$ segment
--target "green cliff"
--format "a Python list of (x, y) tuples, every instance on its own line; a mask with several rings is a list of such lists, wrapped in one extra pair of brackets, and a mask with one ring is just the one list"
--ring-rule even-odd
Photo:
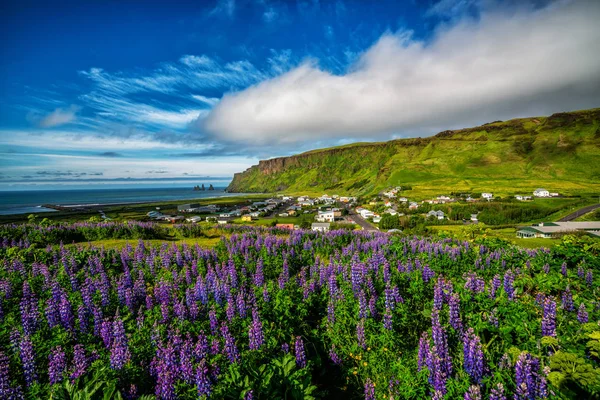
[(503, 122), (499, 121), (472, 128), (441, 132), (434, 136), (425, 138), (403, 139), (374, 143), (361, 143), (312, 151), (292, 156), (265, 160), (243, 172), (236, 174), (228, 188), (230, 192), (261, 192), (363, 194), (376, 193), (390, 186), (413, 186), (412, 194), (425, 196), (446, 191), (489, 191), (500, 194), (528, 193), (538, 187), (567, 194), (600, 193), (600, 108), (589, 110), (555, 114), (551, 116), (517, 119)]

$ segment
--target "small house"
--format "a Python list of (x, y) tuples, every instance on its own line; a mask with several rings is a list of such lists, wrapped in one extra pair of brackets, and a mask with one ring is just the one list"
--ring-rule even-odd
[(538, 197), (550, 197), (550, 192), (547, 190), (542, 188), (538, 188), (533, 192), (533, 196)]
[(482, 198), (487, 200), (489, 201), (493, 199), (493, 195), (494, 194), (485, 192), (481, 194), (481, 196)]
[(321, 223), (317, 222), (318, 223), (312, 223), (311, 225), (311, 229), (312, 231), (327, 232), (330, 230), (330, 223), (326, 222), (325, 223)]

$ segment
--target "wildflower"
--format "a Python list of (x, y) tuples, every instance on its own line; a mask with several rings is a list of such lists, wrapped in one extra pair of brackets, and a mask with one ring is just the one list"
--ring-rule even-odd
[(364, 323), (364, 319), (361, 319), (358, 323), (356, 329), (356, 335), (359, 346), (363, 348), (364, 349), (366, 348), (365, 333)]
[(514, 298), (514, 274), (511, 270), (509, 270), (505, 273), (504, 278), (504, 289), (507, 294), (509, 300), (513, 300)]
[(35, 354), (32, 341), (28, 335), (26, 335), (21, 339), (20, 346), (20, 357), (22, 362), (25, 379), (26, 383), (28, 387), (37, 381), (37, 377), (35, 361)]
[(71, 375), (71, 379), (75, 380), (81, 376), (84, 375), (88, 367), (88, 362), (83, 345), (78, 344), (74, 346), (73, 367), (73, 371)]
[(249, 328), (249, 346), (251, 350), (258, 350), (263, 345), (264, 339), (262, 329), (262, 324), (259, 318), (258, 312), (255, 308), (252, 313), (253, 317), (252, 323)]
[(131, 357), (122, 320), (117, 316), (113, 324), (113, 332), (110, 356), (110, 360), (111, 368), (118, 370), (122, 369), (125, 364), (129, 361)]
[(49, 380), (51, 385), (61, 382), (66, 368), (66, 357), (64, 352), (60, 346), (56, 346), (51, 352), (49, 356)]
[(464, 369), (470, 375), (474, 382), (479, 384), (484, 374), (485, 363), (482, 348), (479, 337), (475, 334), (473, 329), (469, 328), (465, 333), (463, 339)]
[(504, 387), (502, 383), (498, 383), (495, 387), (491, 389), (489, 400), (507, 400), (505, 395), (504, 394)]
[(206, 361), (204, 359), (198, 366), (196, 370), (196, 383), (198, 395), (199, 397), (206, 396), (206, 397), (210, 396), (211, 390), (211, 384), (208, 373), (208, 369), (206, 365)]
[(449, 308), (450, 324), (456, 331), (461, 332), (463, 328), (462, 323), (460, 316), (460, 296), (456, 293), (451, 295), (449, 301)]
[(522, 400), (542, 398), (547, 398), (546, 389), (547, 384), (545, 376), (542, 376), (539, 372), (540, 369), (539, 360), (526, 352), (521, 352), (515, 366), (516, 386), (517, 388), (515, 396), (515, 400)]
[(568, 285), (562, 295), (562, 308), (566, 311), (574, 311), (574, 307), (572, 294)]
[(584, 303), (581, 303), (579, 308), (578, 311), (577, 318), (579, 322), (583, 324), (588, 322), (588, 313), (587, 311)]
[(305, 367), (307, 362), (305, 354), (304, 345), (304, 344), (300, 336), (296, 337), (295, 347), (295, 351), (296, 361), (297, 365), (301, 368)]
[(547, 297), (544, 302), (543, 314), (542, 323), (542, 336), (556, 336), (556, 330), (555, 332), (556, 322), (556, 304), (552, 298)]
[(364, 388), (365, 396), (365, 400), (375, 400), (375, 386), (369, 377), (365, 382), (365, 390)]
[(480, 387), (476, 385), (472, 385), (469, 389), (464, 395), (464, 400), (480, 400), (482, 399), (481, 394)]

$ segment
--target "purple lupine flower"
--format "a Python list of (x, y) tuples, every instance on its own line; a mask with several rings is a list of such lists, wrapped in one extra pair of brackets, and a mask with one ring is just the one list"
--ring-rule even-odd
[(460, 316), (460, 298), (457, 292), (456, 294), (451, 295), (449, 301), (449, 320), (451, 326), (458, 332), (462, 332), (463, 327), (462, 326), (462, 322)]
[(542, 336), (549, 336), (556, 337), (556, 303), (551, 297), (547, 297), (544, 302), (542, 324)]
[(584, 303), (581, 303), (578, 310), (577, 319), (581, 324), (587, 323), (588, 321), (588, 313), (587, 311)]
[(515, 400), (534, 400), (547, 397), (546, 388), (546, 377), (540, 374), (540, 367), (539, 360), (526, 352), (521, 352), (515, 365), (516, 388)]
[(264, 284), (263, 262), (264, 261), (260, 257), (257, 261), (256, 266), (256, 270), (254, 275), (254, 279), (253, 279), (255, 286), (260, 287)]
[(213, 335), (216, 335), (218, 331), (218, 326), (219, 326), (215, 308), (214, 309), (214, 305), (209, 312), (209, 318), (211, 331)]
[(358, 345), (364, 349), (366, 349), (365, 331), (364, 324), (364, 319), (360, 319), (358, 323), (356, 329), (356, 334)]
[(583, 267), (580, 263), (578, 266), (577, 274), (580, 279), (584, 279), (585, 275), (585, 272)]
[(466, 277), (465, 288), (473, 294), (484, 292), (485, 288), (485, 282), (482, 278), (478, 277), (476, 273), (471, 272), (466, 274), (465, 277)]
[(364, 392), (365, 396), (365, 400), (375, 400), (375, 386), (373, 382), (372, 382), (370, 378), (367, 378), (365, 382)]
[(118, 370), (122, 369), (126, 363), (130, 361), (131, 357), (124, 328), (124, 326), (122, 321), (117, 314), (113, 323), (113, 334), (110, 352), (110, 360), (111, 368)]
[(496, 296), (496, 294), (501, 285), (501, 279), (499, 275), (497, 273), (492, 280), (491, 286), (490, 289), (490, 298), (495, 298)]
[(227, 325), (224, 321), (221, 326), (221, 333), (225, 341), (225, 344), (224, 348), (226, 355), (228, 359), (231, 363), (237, 363), (240, 358), (238, 350), (235, 341), (234, 337), (230, 333)]
[(20, 357), (22, 362), (25, 379), (26, 383), (28, 387), (37, 381), (37, 377), (35, 361), (35, 354), (32, 341), (28, 335), (24, 335), (21, 340), (20, 345)]
[(71, 305), (67, 295), (63, 292), (61, 296), (59, 307), (59, 312), (62, 326), (69, 331), (74, 331), (74, 317)]
[(392, 322), (392, 313), (390, 309), (388, 308), (386, 308), (383, 318), (383, 320), (384, 328), (388, 330), (392, 330), (393, 325)]
[(484, 374), (485, 363), (482, 348), (479, 337), (475, 334), (473, 328), (469, 328), (465, 333), (463, 337), (464, 370), (470, 375), (474, 382), (479, 384)]
[(262, 324), (259, 317), (258, 312), (255, 308), (252, 313), (253, 317), (252, 323), (249, 328), (249, 346), (251, 350), (256, 350), (260, 349), (264, 342), (264, 338), (262, 328)]
[(422, 368), (428, 364), (428, 360), (430, 357), (430, 351), (429, 336), (427, 332), (423, 332), (420, 339), (419, 343), (418, 356), (418, 371), (421, 371)]
[(566, 262), (563, 262), (561, 266), (561, 271), (562, 275), (566, 277), (568, 272), (567, 270), (567, 266)]
[(80, 344), (76, 344), (74, 347), (73, 365), (71, 377), (73, 381), (85, 374), (87, 370), (88, 366), (88, 359), (86, 356), (84, 347)]
[(327, 312), (328, 322), (332, 327), (335, 323), (335, 309), (334, 302), (330, 299), (328, 302)]
[(429, 382), (433, 387), (434, 391), (432, 398), (442, 400), (447, 391), (446, 384), (448, 377), (446, 370), (444, 361), (442, 360), (436, 347), (432, 346), (430, 354), (430, 357), (428, 358)]
[(359, 319), (363, 319), (368, 317), (367, 304), (367, 302), (365, 294), (363, 290), (360, 290), (360, 291), (358, 295), (359, 305)]
[(296, 337), (295, 346), (295, 351), (296, 363), (298, 367), (302, 368), (306, 367), (307, 362), (305, 353), (304, 344), (302, 338), (299, 336)]
[(542, 269), (543, 269), (544, 273), (548, 274), (550, 270), (550, 265), (547, 263), (545, 263)]
[(329, 351), (329, 356), (332, 362), (336, 365), (340, 365), (342, 364), (342, 360), (337, 353), (335, 349), (335, 345), (332, 345), (331, 349)]
[(23, 295), (20, 303), (20, 307), (23, 330), (26, 335), (30, 335), (34, 333), (38, 326), (38, 319), (39, 315), (38, 308), (37, 299), (33, 293), (29, 284), (26, 280), (23, 284)]
[(211, 383), (205, 359), (198, 366), (196, 370), (196, 384), (199, 398), (200, 397), (204, 396), (209, 397), (211, 392)]
[(491, 389), (489, 400), (507, 400), (505, 395), (504, 392), (504, 387), (502, 383), (498, 383), (495, 387)]
[(587, 274), (586, 275), (586, 282), (591, 288), (593, 285), (593, 275), (592, 270), (588, 270)]
[(281, 346), (281, 350), (285, 353), (289, 353), (289, 344), (287, 343), (283, 343)]
[(514, 280), (515, 276), (511, 269), (505, 272), (504, 279), (504, 289), (507, 295), (509, 300), (513, 300), (514, 298)]
[(444, 295), (443, 288), (444, 284), (442, 276), (439, 276), (435, 286), (434, 289), (434, 303), (433, 305), (435, 309), (440, 310), (441, 310), (444, 302)]
[(428, 265), (424, 265), (422, 271), (422, 278), (425, 283), (427, 283), (436, 276), (434, 271), (430, 269)]
[(464, 400), (482, 400), (480, 388), (478, 385), (472, 385), (464, 395)]
[(508, 369), (512, 367), (512, 363), (510, 358), (508, 354), (506, 353), (504, 353), (499, 362), (498, 367), (501, 371), (502, 370)]
[(22, 398), (21, 392), (20, 394), (17, 389), (12, 388), (10, 383), (9, 366), (9, 358), (2, 352), (0, 352), (0, 398), (5, 399), (17, 399)]
[(59, 306), (53, 295), (47, 299), (46, 304), (46, 308), (45, 312), (49, 327), (52, 328), (60, 324)]
[(431, 316), (432, 324), (432, 335), (433, 345), (436, 349), (437, 355), (440, 359), (442, 363), (442, 371), (444, 372), (444, 376), (449, 377), (452, 373), (452, 363), (449, 352), (448, 347), (447, 336), (445, 330), (441, 326), (439, 318), (439, 312), (434, 309)]
[(563, 310), (568, 311), (574, 311), (575, 307), (574, 306), (572, 294), (568, 285), (562, 295), (562, 306)]
[(64, 352), (61, 347), (62, 346), (58, 346), (53, 349), (49, 355), (49, 380), (51, 385), (61, 382), (66, 369), (66, 357)]

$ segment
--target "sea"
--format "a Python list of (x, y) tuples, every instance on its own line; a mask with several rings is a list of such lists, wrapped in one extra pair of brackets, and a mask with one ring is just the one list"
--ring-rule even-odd
[(237, 193), (226, 193), (224, 187), (217, 187), (211, 191), (194, 191), (192, 187), (157, 187), (155, 188), (118, 188), (110, 189), (106, 188), (90, 189), (47, 190), (0, 191), (0, 215), (7, 215), (40, 212), (55, 212), (55, 210), (42, 207), (43, 204), (48, 204), (65, 206), (86, 205), (103, 205), (127, 203), (158, 202), (201, 199), (211, 197), (223, 197), (241, 195)]

